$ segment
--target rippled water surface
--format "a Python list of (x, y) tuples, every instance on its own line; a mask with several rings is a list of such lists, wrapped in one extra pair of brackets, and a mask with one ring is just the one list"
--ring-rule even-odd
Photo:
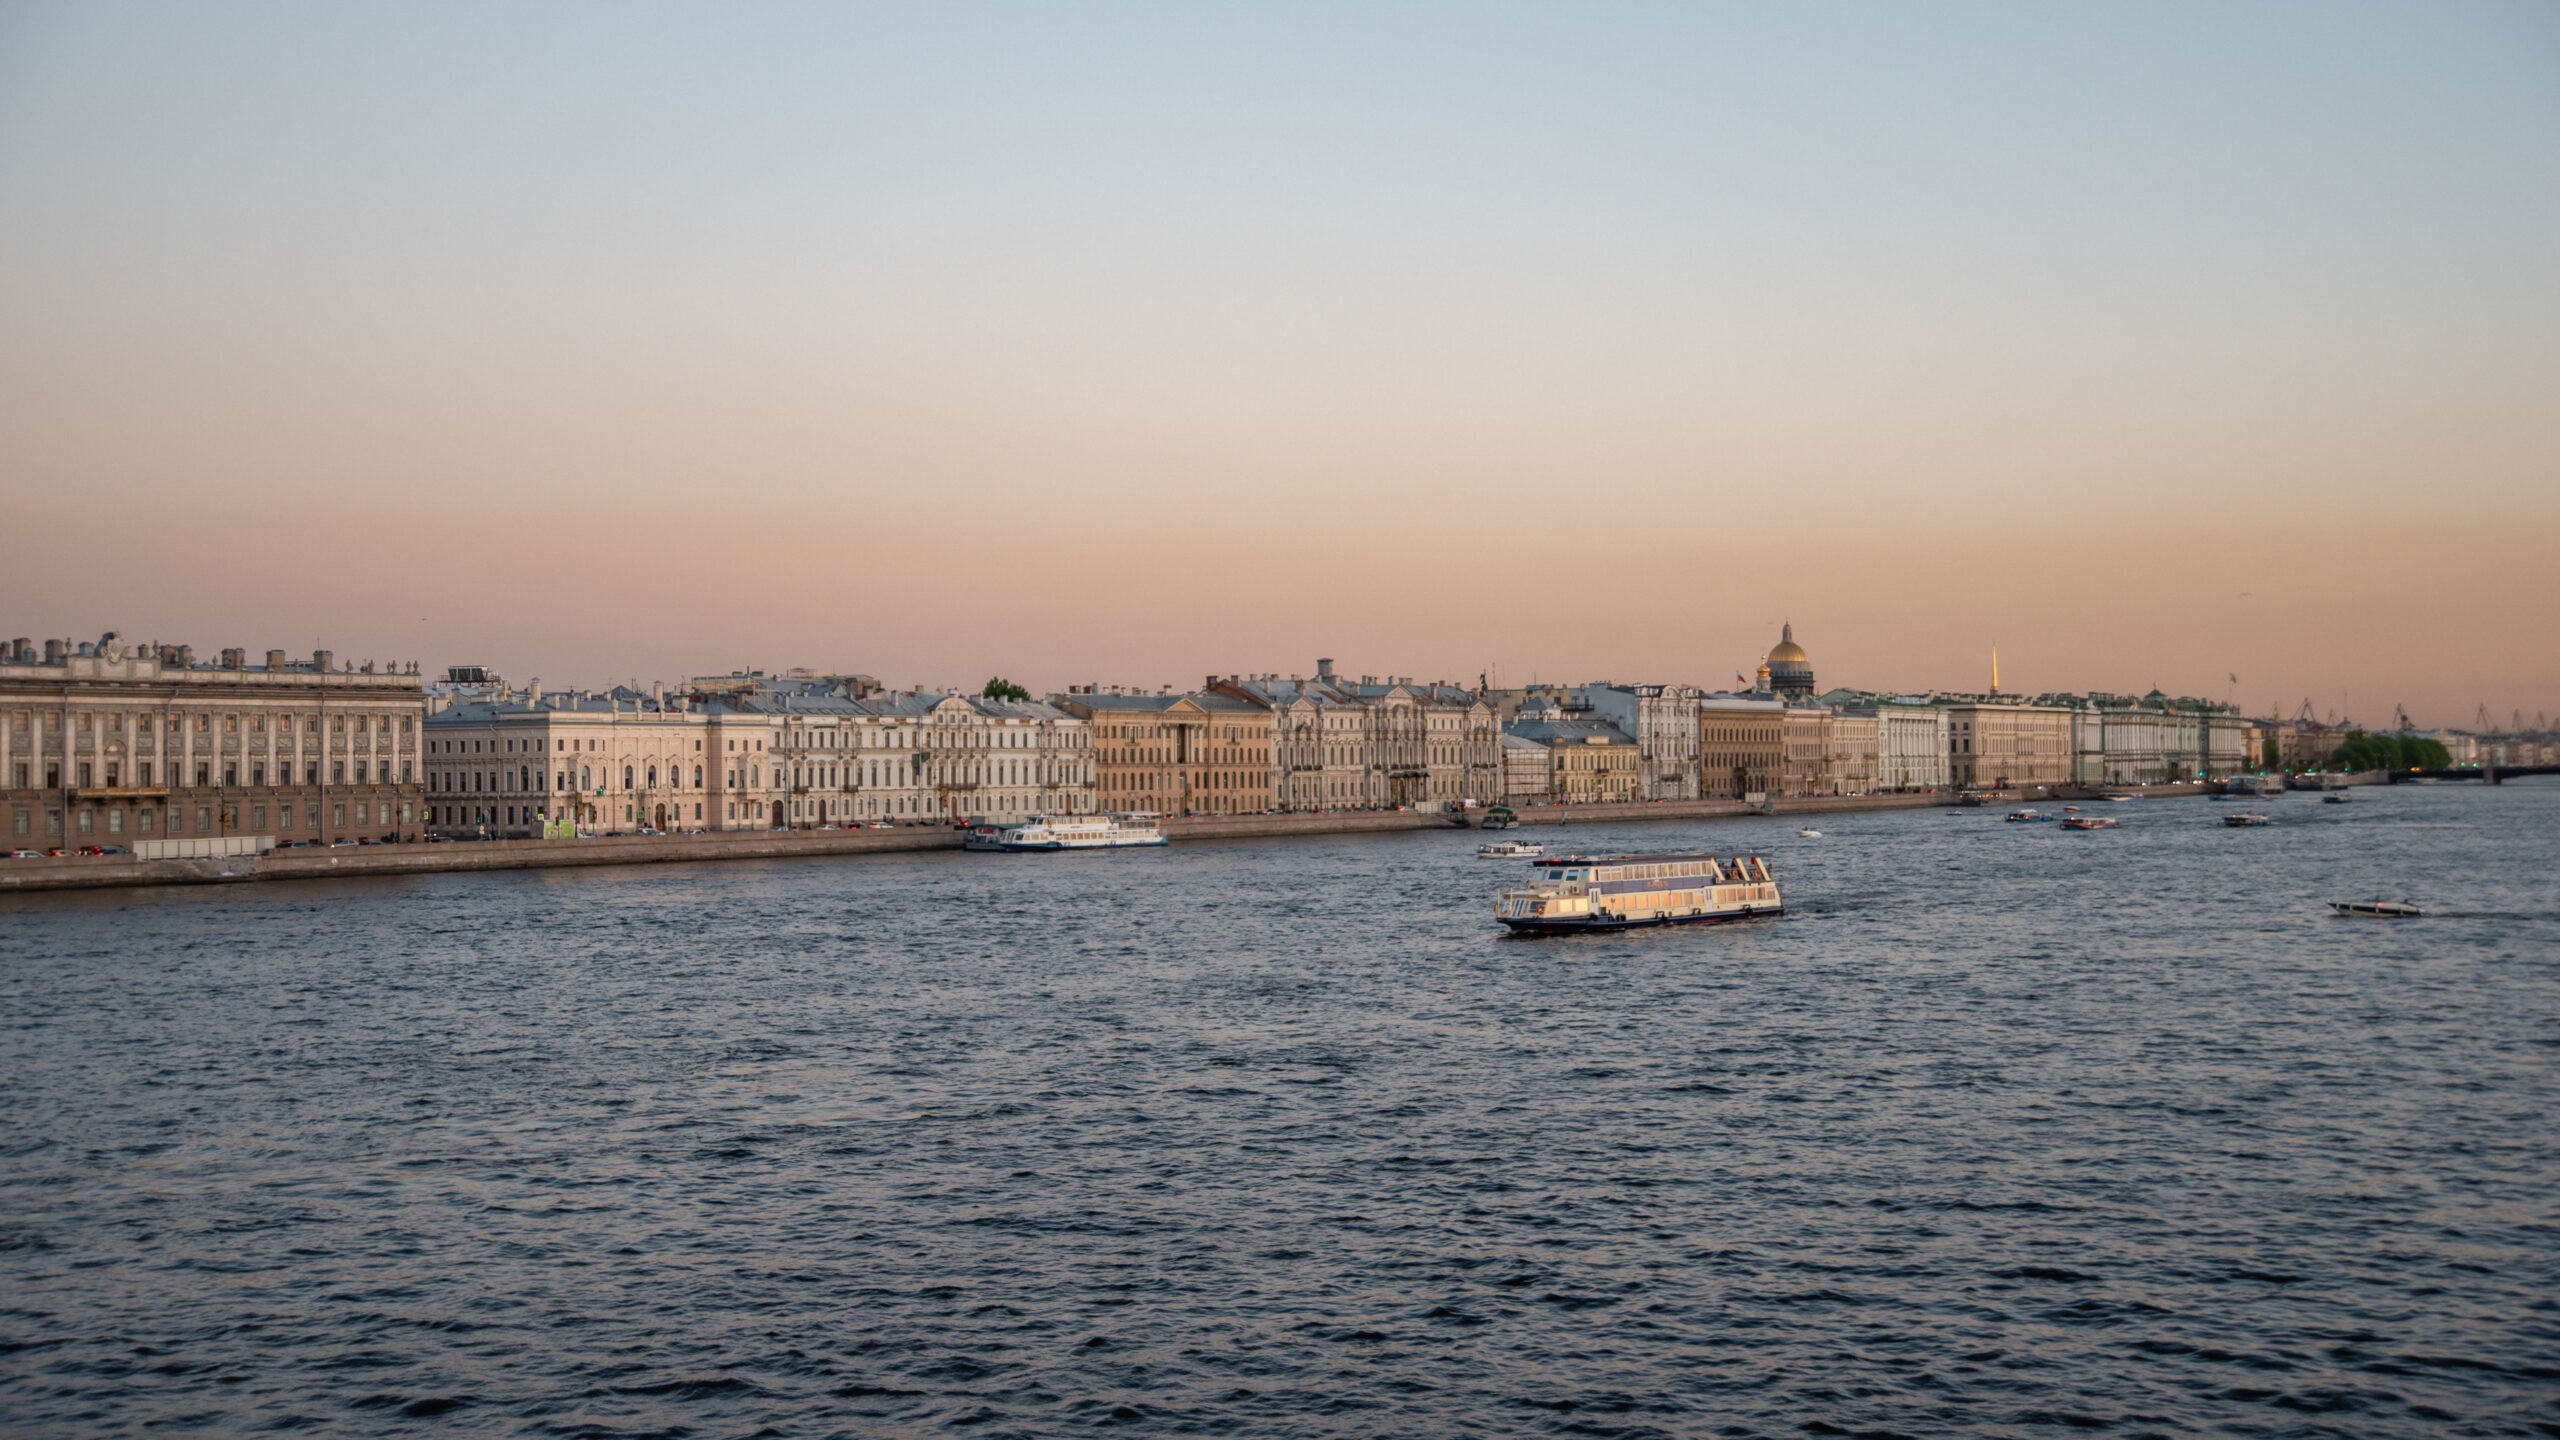
[[(2346, 807), (2282, 798), (2270, 829), (2226, 832), (2204, 800), (2120, 804), (2121, 830), (2079, 835), (1943, 811), (1714, 823), (1564, 831), (1583, 848), (1756, 847), (1773, 858), (1793, 912), (1781, 920), (1558, 942), (1501, 937), (1471, 834), (1216, 844), (1100, 856), (915, 856), (197, 889), (0, 904), (0, 1425), (49, 1434), (181, 1429), (602, 1435), (1056, 1434), (1093, 1427), (1231, 1435), (2560, 1434), (2560, 787), (2365, 789)], [(2384, 890), (2440, 911), (2420, 922), (2343, 921), (2321, 903)]]

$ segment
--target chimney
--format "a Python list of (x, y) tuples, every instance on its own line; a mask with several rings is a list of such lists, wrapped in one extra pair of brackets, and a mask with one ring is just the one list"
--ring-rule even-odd
[(314, 651), (314, 665), (316, 670), (325, 673), (331, 671), (334, 667), (334, 652), (325, 649)]
[(193, 668), (192, 645), (182, 645), (174, 646), (170, 652), (174, 657), (174, 665), (179, 668)]
[(1329, 684), (1334, 682), (1333, 659), (1320, 657), (1317, 663), (1317, 679), (1319, 683)]
[(239, 670), (245, 666), (245, 649), (237, 647), (229, 647), (220, 651), (221, 668), (228, 670)]
[(58, 639), (48, 639), (45, 643), (45, 663), (50, 664), (62, 663), (69, 655), (69, 642)]
[(529, 704), (540, 706), (544, 697), (543, 687), (537, 676), (529, 681), (527, 689), (527, 699)]
[(279, 649), (270, 649), (266, 654), (265, 666), (270, 671), (282, 671), (287, 663), (286, 652)]

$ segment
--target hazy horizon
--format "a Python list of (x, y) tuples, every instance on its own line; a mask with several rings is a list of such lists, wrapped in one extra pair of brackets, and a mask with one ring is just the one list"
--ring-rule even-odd
[(97, 636), (490, 667), (559, 686), (808, 664), (917, 685), (1197, 684), (1210, 672), (1382, 674), (1728, 684), (1794, 623), (1823, 687), (1980, 689), (1996, 643), (2006, 690), (2149, 690), (2438, 726), (2560, 709), (2560, 14), (2549, 6), (1745, 7), (819, 8), (18, 6), (0, 10), (0, 505), (10, 536), (0, 635)]

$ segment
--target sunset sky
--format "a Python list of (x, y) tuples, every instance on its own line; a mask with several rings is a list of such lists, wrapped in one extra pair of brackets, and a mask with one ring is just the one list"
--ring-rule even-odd
[(931, 685), (1199, 682), (1207, 672), (1354, 673), (1730, 683), (1792, 619), (1824, 686), (1979, 688), (1995, 643), (2008, 689), (2149, 689), (2440, 725), (2560, 709), (2560, 5), (2025, 5), (1, 5), (0, 31), (0, 636), (154, 639), (490, 666), (555, 686), (803, 664)]

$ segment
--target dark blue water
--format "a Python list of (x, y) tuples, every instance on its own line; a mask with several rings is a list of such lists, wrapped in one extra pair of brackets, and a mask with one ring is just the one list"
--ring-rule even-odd
[[(2081, 835), (1946, 812), (1735, 822), (1570, 831), (1581, 846), (1761, 848), (1795, 909), (1783, 920), (1558, 942), (1499, 936), (1471, 834), (1227, 844), (1101, 856), (931, 855), (14, 899), (0, 912), (0, 1415), (18, 1432), (267, 1431), (626, 1435), (1052, 1435), (1094, 1428), (1245, 1435), (2560, 1434), (2560, 787), (2367, 789), (2342, 808), (2283, 798), (2269, 830), (2225, 831), (2202, 800), (2121, 804), (2122, 830)], [(2322, 902), (2383, 891), (2433, 906), (2421, 922), (2342, 921)]]

